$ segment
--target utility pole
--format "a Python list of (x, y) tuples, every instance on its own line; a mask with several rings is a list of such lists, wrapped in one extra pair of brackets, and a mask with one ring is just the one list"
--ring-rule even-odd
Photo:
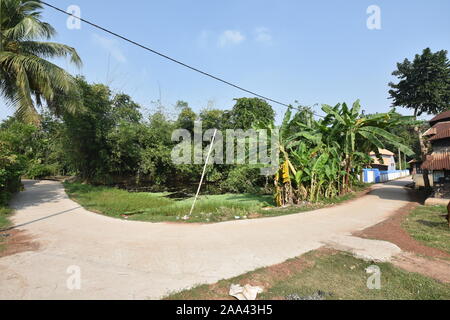
[(184, 216), (182, 219), (185, 220), (189, 220), (192, 215), (199, 195), (206, 171), (213, 148), (214, 143), (216, 138), (217, 132), (219, 130), (215, 129), (214, 134), (212, 138), (211, 144), (209, 150), (205, 163), (203, 171), (201, 178), (196, 195), (193, 202), (189, 215)]
[(406, 168), (407, 164), (407, 160), (406, 162), (407, 158), (406, 160), (406, 154), (404, 154), (404, 160), (405, 166), (404, 170), (407, 170), (407, 166)]

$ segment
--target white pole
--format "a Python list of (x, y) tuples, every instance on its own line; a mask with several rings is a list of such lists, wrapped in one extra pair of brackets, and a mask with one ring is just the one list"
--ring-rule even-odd
[(404, 160), (405, 166), (404, 170), (407, 170), (406, 165), (407, 167), (407, 163), (406, 160), (407, 162), (406, 155), (407, 154), (404, 154)]
[(213, 137), (211, 143), (210, 147), (206, 160), (201, 178), (196, 195), (194, 199), (189, 215), (183, 217), (183, 220), (189, 220), (192, 214), (199, 195), (206, 171), (210, 156), (212, 151), (218, 129), (215, 129)]

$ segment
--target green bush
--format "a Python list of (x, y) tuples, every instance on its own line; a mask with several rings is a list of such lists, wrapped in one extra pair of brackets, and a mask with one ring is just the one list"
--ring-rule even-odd
[(5, 144), (0, 141), (0, 206), (6, 206), (10, 198), (11, 194), (20, 190), (21, 186), (21, 176), (24, 167), (24, 163), (20, 157), (10, 152)]
[(265, 177), (260, 174), (260, 169), (247, 166), (238, 166), (229, 171), (227, 178), (221, 183), (221, 189), (226, 192), (239, 193), (259, 193), (264, 187), (266, 182)]
[(2, 206), (6, 206), (9, 200), (12, 193), (20, 190), (20, 174), (16, 176), (14, 172), (9, 172), (5, 169), (1, 168), (3, 169), (0, 169), (0, 207)]
[(34, 162), (30, 163), (27, 169), (25, 174), (27, 178), (35, 180), (36, 179), (41, 179), (47, 177), (53, 176), (58, 174), (57, 173), (58, 169), (56, 165), (41, 164), (39, 163)]

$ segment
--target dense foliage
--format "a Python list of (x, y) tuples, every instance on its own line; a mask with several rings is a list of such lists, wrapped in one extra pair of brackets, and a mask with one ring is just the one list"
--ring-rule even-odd
[[(23, 146), (28, 145), (30, 134), (34, 132), (34, 128), (24, 125), (10, 122), (3, 123), (0, 129), (0, 208), (6, 205), (12, 193), (19, 191), (21, 184), (20, 179), (26, 167), (25, 152), (26, 154), (28, 150)], [(10, 130), (4, 130), (5, 125), (6, 126), (10, 127)]]
[(289, 108), (281, 127), (279, 151), (281, 155), (281, 164), (278, 172), (275, 177), (275, 193), (277, 204), (281, 206), (300, 202), (305, 200), (314, 202), (322, 198), (330, 198), (351, 191), (352, 187), (360, 178), (362, 168), (368, 166), (371, 161), (368, 155), (371, 151), (378, 153), (378, 149), (384, 149), (387, 142), (408, 154), (413, 154), (412, 150), (401, 143), (401, 139), (387, 130), (409, 120), (402, 117), (393, 111), (388, 113), (365, 116), (361, 113), (360, 101), (356, 101), (350, 109), (345, 103), (332, 107), (325, 104), (321, 109), (327, 114), (324, 119), (318, 120), (313, 119), (312, 112), (306, 108), (292, 116), (292, 110)]
[[(237, 99), (235, 108), (228, 111), (213, 109), (204, 109), (198, 114), (193, 111), (186, 102), (177, 102), (178, 116), (172, 119), (160, 109), (145, 119), (142, 114), (140, 106), (125, 94), (113, 94), (107, 86), (100, 84), (90, 84), (79, 76), (75, 80), (82, 97), (79, 101), (82, 111), (78, 112), (63, 112), (60, 118), (48, 113), (43, 115), (40, 125), (28, 125), (14, 118), (4, 121), (0, 129), (2, 136), (11, 140), (12, 152), (23, 160), (22, 175), (36, 180), (43, 177), (66, 175), (76, 175), (83, 181), (95, 184), (117, 185), (135, 189), (163, 190), (172, 189), (193, 191), (198, 183), (203, 167), (202, 165), (176, 165), (172, 162), (171, 153), (176, 143), (171, 138), (173, 130), (182, 128), (193, 131), (195, 121), (202, 121), (203, 129), (216, 128), (225, 130), (234, 126), (229, 120), (239, 118), (234, 112), (245, 113), (246, 106), (249, 114), (261, 105), (261, 99)], [(259, 174), (259, 169), (251, 166), (237, 166), (217, 165), (208, 169), (206, 177), (207, 190), (211, 192), (258, 192), (267, 185), (267, 180)], [(274, 112), (268, 103), (263, 117), (266, 122), (274, 123)]]
[(397, 70), (392, 73), (399, 79), (398, 83), (390, 83), (390, 96), (393, 101), (393, 105), (408, 108), (414, 110), (414, 116), (419, 116), (424, 113), (429, 114), (437, 114), (450, 109), (450, 62), (447, 56), (447, 51), (443, 50), (433, 53), (428, 47), (421, 55), (417, 54), (412, 62), (406, 59), (401, 63), (397, 63)]
[[(64, 112), (60, 119), (45, 113), (39, 126), (28, 125), (13, 118), (4, 122), (0, 129), (0, 142), (9, 144), (10, 154), (4, 156), (13, 164), (20, 163), (15, 178), (20, 173), (32, 179), (55, 175), (76, 175), (83, 181), (95, 184), (117, 185), (135, 189), (194, 191), (202, 171), (203, 165), (176, 165), (172, 162), (171, 153), (176, 143), (171, 140), (172, 131), (182, 128), (192, 131), (196, 120), (203, 120), (203, 129), (214, 128), (224, 130), (235, 127), (240, 116), (248, 122), (241, 124), (249, 127), (275, 129), (274, 113), (269, 104), (264, 113), (251, 118), (252, 110), (262, 106), (260, 99), (237, 99), (235, 107), (228, 111), (206, 109), (197, 114), (184, 101), (177, 104), (178, 116), (172, 120), (160, 109), (145, 120), (140, 111), (141, 107), (125, 94), (113, 94), (107, 86), (100, 84), (90, 84), (82, 78), (77, 78), (76, 83), (83, 97), (80, 101), (83, 111), (74, 113)], [(307, 201), (314, 202), (348, 193), (359, 178), (362, 168), (370, 164), (368, 153), (388, 145), (407, 154), (412, 154), (411, 150), (403, 144), (404, 140), (391, 133), (393, 129), (409, 125), (405, 118), (393, 111), (385, 114), (363, 115), (358, 101), (350, 108), (345, 104), (332, 107), (324, 105), (322, 110), (328, 115), (323, 119), (314, 119), (311, 109), (303, 108), (295, 114), (289, 109), (280, 128), (280, 169), (274, 177), (265, 177), (261, 175), (258, 167), (250, 165), (215, 165), (209, 167), (206, 176), (207, 191), (215, 193), (274, 192), (279, 206)]]

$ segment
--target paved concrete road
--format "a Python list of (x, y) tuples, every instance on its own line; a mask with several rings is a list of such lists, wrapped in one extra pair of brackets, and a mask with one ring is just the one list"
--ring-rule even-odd
[[(310, 212), (273, 218), (229, 222), (210, 225), (185, 225), (123, 221), (88, 212), (67, 197), (60, 183), (25, 181), (26, 191), (17, 195), (12, 204), (17, 211), (13, 218), (13, 223), (33, 237), (41, 245), (38, 251), (21, 253), (0, 259), (0, 299), (157, 299), (171, 292), (205, 283), (213, 283), (219, 280), (236, 276), (254, 269), (279, 263), (320, 247), (325, 243), (381, 222), (408, 202), (407, 191), (402, 187), (410, 181), (406, 179), (376, 186), (369, 195), (342, 205)], [(81, 290), (69, 290), (66, 282), (71, 275), (66, 272), (70, 266), (78, 266), (81, 271)]]

